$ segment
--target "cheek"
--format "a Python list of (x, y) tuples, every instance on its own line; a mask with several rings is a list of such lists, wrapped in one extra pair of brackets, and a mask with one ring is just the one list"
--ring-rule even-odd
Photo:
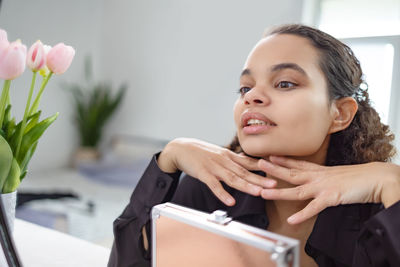
[(282, 135), (287, 142), (292, 145), (294, 150), (297, 150), (298, 153), (311, 153), (320, 147), (328, 134), (332, 121), (327, 104), (324, 102), (312, 102), (308, 101), (307, 104), (301, 105), (297, 105), (295, 112), (291, 112), (287, 111), (286, 118), (287, 118), (282, 126)]
[[(332, 121), (326, 98), (317, 94), (308, 94), (295, 97), (287, 98), (281, 101), (274, 101), (274, 106), (269, 109), (267, 113), (276, 121), (278, 125), (277, 129), (267, 134), (258, 136), (244, 136), (240, 130), (237, 132), (239, 140), (244, 151), (248, 154), (262, 157), (273, 154), (274, 155), (300, 156), (311, 155), (320, 149), (329, 132)], [(240, 124), (240, 115), (242, 114), (244, 107), (239, 98), (234, 105), (234, 117), (237, 128)]]

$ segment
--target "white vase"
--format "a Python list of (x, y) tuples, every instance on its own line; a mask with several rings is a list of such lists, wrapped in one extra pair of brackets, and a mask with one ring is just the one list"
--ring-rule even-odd
[(14, 228), (15, 212), (16, 208), (17, 192), (18, 191), (14, 191), (14, 192), (4, 194), (0, 194), (2, 201), (5, 214), (6, 219), (7, 217), (7, 222), (11, 233), (13, 232)]
[[(13, 193), (0, 194), (0, 196), (2, 200), (5, 216), (9, 227), (8, 227), (10, 231), (10, 234), (12, 234), (14, 229), (15, 211), (16, 207), (17, 191), (11, 192)], [(0, 247), (0, 266), (8, 266), (7, 262), (5, 257), (1, 245)]]

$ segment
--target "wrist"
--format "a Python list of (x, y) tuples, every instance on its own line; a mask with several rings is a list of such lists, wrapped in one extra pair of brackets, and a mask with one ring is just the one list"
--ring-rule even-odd
[(381, 199), (381, 201), (385, 207), (386, 209), (400, 200), (400, 166), (394, 164), (390, 164), (390, 168), (392, 168), (391, 174), (387, 177), (386, 181), (382, 188)]
[(157, 160), (158, 165), (161, 170), (166, 173), (173, 173), (177, 171), (178, 169), (175, 163), (175, 155), (174, 151), (175, 147), (175, 140), (172, 140), (166, 145), (160, 154)]

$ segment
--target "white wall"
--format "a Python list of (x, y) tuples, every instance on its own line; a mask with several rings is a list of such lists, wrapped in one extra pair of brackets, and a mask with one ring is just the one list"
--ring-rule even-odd
[[(84, 55), (90, 51), (96, 58), (97, 70), (100, 65), (100, 58), (101, 29), (99, 25), (103, 17), (103, 1), (89, 0), (82, 1), (76, 0), (67, 1), (59, 0), (37, 0), (33, 1), (27, 0), (3, 0), (0, 12), (0, 27), (8, 32), (8, 40), (13, 41), (19, 38), (28, 47), (38, 39), (47, 44), (54, 45), (61, 42), (71, 45), (76, 49), (76, 56), (69, 70), (61, 76), (53, 76), (48, 85), (43, 95), (40, 107), (43, 111), (43, 118), (60, 111), (58, 119), (53, 123), (40, 140), (35, 154), (30, 165), (30, 170), (49, 169), (67, 165), (71, 154), (77, 143), (77, 136), (73, 127), (72, 118), (71, 95), (60, 88), (61, 81), (80, 81), (82, 77)], [(19, 121), (22, 117), (30, 85), (31, 73), (28, 68), (24, 74), (12, 83), (11, 95), (14, 113)]]
[[(77, 52), (71, 68), (62, 76), (52, 78), (44, 94), (41, 107), (45, 117), (60, 111), (60, 117), (43, 136), (30, 166), (30, 170), (49, 169), (67, 165), (71, 154), (77, 145), (78, 141), (72, 120), (71, 96), (60, 88), (61, 81), (82, 81), (84, 56), (88, 53), (93, 54), (95, 76), (100, 79), (111, 79), (115, 86), (126, 80), (130, 86), (123, 105), (109, 125), (103, 143), (108, 142), (111, 135), (118, 133), (143, 135), (163, 139), (185, 136), (201, 138), (219, 144), (226, 144), (234, 134), (232, 107), (235, 100), (240, 71), (248, 53), (261, 36), (266, 26), (300, 21), (303, 1), (293, 0), (253, 0), (245, 1), (233, 0), (205, 1), (183, 0), (73, 0), (69, 1), (53, 0), (3, 0), (0, 12), (0, 27), (8, 31), (10, 41), (19, 38), (28, 46), (39, 38), (45, 43), (53, 45), (61, 41), (74, 46)], [(12, 100), (17, 118), (21, 118), (27, 95), (31, 75), (28, 70), (12, 84)]]
[[(61, 81), (82, 81), (83, 61), (85, 54), (91, 52), (94, 58), (96, 77), (112, 80), (115, 86), (126, 80), (130, 86), (122, 107), (109, 125), (105, 142), (115, 133), (137, 134), (164, 139), (170, 139), (180, 136), (191, 136), (222, 144), (228, 143), (234, 133), (232, 107), (237, 95), (239, 74), (248, 53), (261, 36), (265, 28), (274, 24), (300, 21), (302, 1), (294, 0), (259, 0), (241, 1), (221, 0), (217, 1), (171, 0), (87, 0), (83, 1), (39, 0), (3, 0), (0, 12), (0, 27), (8, 31), (10, 41), (19, 38), (28, 46), (39, 38), (44, 42), (52, 45), (62, 41), (75, 47), (77, 53), (71, 68), (62, 76), (52, 78), (45, 92), (41, 107), (46, 117), (58, 111), (61, 115), (43, 136), (30, 166), (31, 170), (54, 168), (67, 165), (70, 156), (77, 143), (77, 136), (73, 127), (71, 102), (68, 94), (59, 87)], [(19, 119), (22, 115), (30, 80), (30, 72), (26, 71), (23, 76), (13, 83), (12, 100)]]
[(227, 144), (234, 135), (234, 128), (232, 112), (233, 104), (237, 96), (239, 76), (245, 60), (252, 47), (261, 37), (266, 26), (277, 24), (300, 21), (302, 1), (292, 0), (275, 1), (271, 0), (257, 0), (243, 1), (221, 0), (217, 1), (211, 0), (197, 1), (179, 0), (159, 1), (155, 0), (139, 1), (122, 0), (117, 2), (105, 1), (105, 8), (108, 12), (103, 23), (105, 38), (103, 53), (105, 62), (111, 62), (103, 65), (104, 76), (115, 81), (127, 80), (130, 85), (130, 90), (117, 120), (112, 122), (109, 133), (116, 132), (143, 135), (165, 139), (170, 139), (180, 136), (196, 137), (220, 144)]

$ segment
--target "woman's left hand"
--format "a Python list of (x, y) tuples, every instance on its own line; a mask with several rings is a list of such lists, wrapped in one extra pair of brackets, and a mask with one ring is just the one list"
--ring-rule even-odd
[(293, 224), (298, 224), (312, 217), (328, 207), (342, 204), (365, 203), (383, 203), (386, 208), (400, 200), (400, 166), (394, 164), (381, 162), (376, 162), (354, 165), (335, 166), (327, 167), (305, 161), (291, 159), (284, 157), (270, 156), (270, 162), (261, 159), (258, 164), (259, 168), (270, 175), (295, 185), (295, 187), (278, 189), (263, 189), (260, 194), (264, 199), (273, 200), (311, 200), (309, 204), (303, 209), (288, 218), (288, 223)]

